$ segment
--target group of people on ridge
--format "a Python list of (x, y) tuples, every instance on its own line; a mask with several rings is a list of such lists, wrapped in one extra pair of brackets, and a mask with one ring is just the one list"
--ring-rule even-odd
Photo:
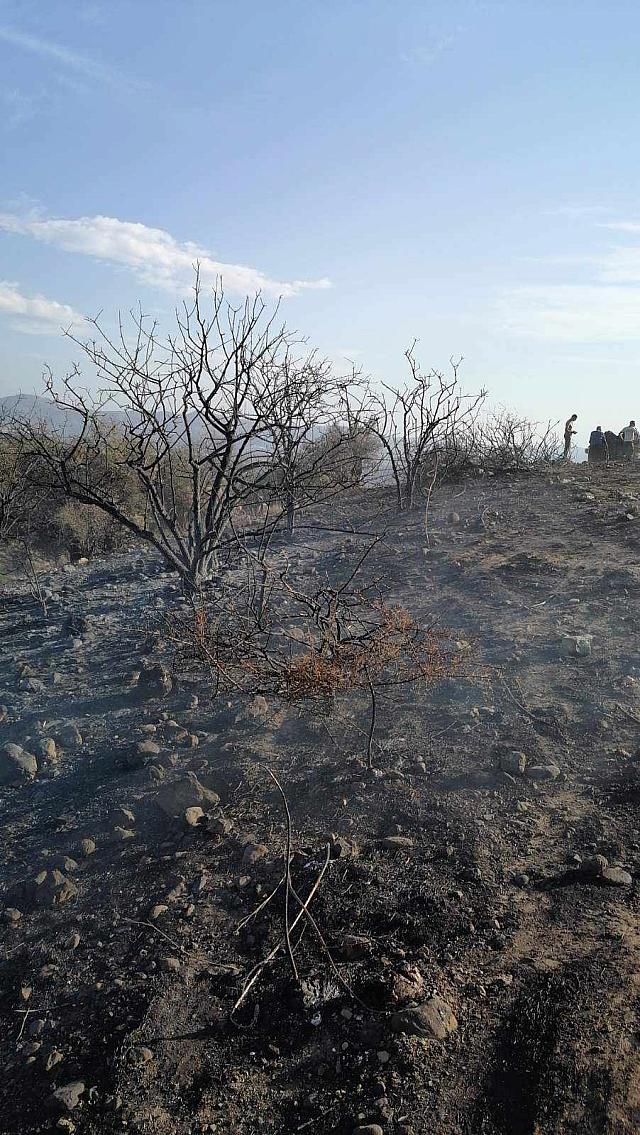
[[(628, 460), (633, 460), (640, 447), (640, 433), (636, 427), (636, 421), (632, 420), (617, 434), (610, 431), (603, 432), (602, 427), (598, 426), (591, 432), (589, 441), (588, 456), (590, 462), (607, 462), (618, 457)], [(565, 424), (564, 433), (564, 448), (563, 459), (568, 460), (570, 454), (572, 439), (577, 432), (573, 427), (577, 419), (577, 414), (572, 414)]]

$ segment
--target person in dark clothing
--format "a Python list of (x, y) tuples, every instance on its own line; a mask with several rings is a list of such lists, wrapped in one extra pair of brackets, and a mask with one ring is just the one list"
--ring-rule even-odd
[(588, 453), (589, 461), (596, 463), (608, 461), (608, 451), (607, 442), (601, 426), (597, 426), (591, 433), (589, 441), (589, 448)]
[(573, 425), (577, 419), (577, 414), (574, 413), (567, 421), (565, 424), (564, 433), (564, 448), (563, 459), (565, 460), (569, 459), (572, 437), (578, 432), (573, 429)]

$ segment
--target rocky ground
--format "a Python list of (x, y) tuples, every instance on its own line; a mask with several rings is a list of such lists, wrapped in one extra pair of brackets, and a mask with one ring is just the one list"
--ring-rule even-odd
[[(481, 477), (435, 494), (427, 546), (422, 513), (397, 518), (379, 490), (353, 502), (343, 523), (387, 533), (368, 565), (392, 601), (404, 604), (419, 621), (450, 627), (465, 662), (458, 676), (433, 691), (411, 686), (381, 704), (375, 772), (365, 770), (358, 697), (335, 709), (213, 696), (206, 675), (173, 673), (163, 616), (182, 602), (175, 577), (140, 552), (45, 573), (46, 615), (19, 578), (3, 580), (0, 624), (2, 904), (0, 1129), (8, 1135), (42, 1132), (247, 1133), (530, 1135), (636, 1132), (640, 1127), (638, 876), (640, 872), (638, 733), (640, 722), (640, 481), (635, 470), (570, 467), (535, 476)], [(266, 769), (277, 772), (292, 816), (292, 881), (305, 897), (320, 879), (310, 910), (295, 930), (297, 981), (284, 949), (259, 968), (282, 937), (286, 822), (282, 800)], [(348, 559), (358, 538), (309, 531), (297, 537), (298, 571), (333, 576)], [(252, 971), (258, 978), (234, 1012)]]

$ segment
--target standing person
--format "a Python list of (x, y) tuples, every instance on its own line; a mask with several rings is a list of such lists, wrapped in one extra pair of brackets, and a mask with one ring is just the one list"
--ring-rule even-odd
[(563, 459), (566, 460), (569, 458), (572, 438), (577, 432), (573, 427), (573, 425), (577, 419), (577, 414), (574, 413), (567, 421), (565, 424), (564, 433), (564, 448)]
[(624, 427), (619, 436), (623, 444), (623, 457), (629, 460), (633, 459), (636, 447), (640, 441), (640, 435), (636, 427), (635, 421), (631, 420), (628, 426)]

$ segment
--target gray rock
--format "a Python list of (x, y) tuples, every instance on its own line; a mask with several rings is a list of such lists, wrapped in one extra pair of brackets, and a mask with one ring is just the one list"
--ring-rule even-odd
[(380, 846), (385, 850), (394, 851), (402, 851), (411, 850), (414, 846), (414, 841), (409, 837), (398, 835), (394, 835), (383, 838), (379, 842)]
[(55, 762), (58, 756), (56, 744), (54, 739), (49, 737), (49, 738), (40, 739), (35, 746), (37, 754), (44, 762)]
[(173, 682), (168, 668), (162, 662), (148, 666), (144, 666), (140, 671), (137, 683), (138, 691), (145, 697), (155, 697), (166, 696), (173, 689)]
[(586, 634), (580, 635), (568, 635), (563, 637), (563, 649), (566, 656), (573, 657), (587, 657), (591, 655), (592, 651), (592, 647), (593, 635)]
[(631, 874), (625, 870), (619, 867), (605, 867), (600, 876), (604, 883), (611, 886), (630, 886), (633, 882)]
[(53, 1092), (52, 1101), (57, 1104), (70, 1111), (74, 1109), (80, 1104), (82, 1095), (84, 1094), (86, 1086), (84, 1082), (77, 1080), (61, 1086)]
[(524, 774), (527, 764), (527, 756), (523, 753), (514, 749), (513, 751), (502, 754), (499, 759), (500, 769), (513, 775), (520, 775)]
[(444, 1040), (458, 1028), (458, 1022), (450, 1006), (436, 994), (427, 1001), (417, 1006), (405, 1008), (392, 1015), (391, 1022), (392, 1029), (396, 1032), (407, 1035), (414, 1035), (439, 1040)]
[(560, 767), (554, 764), (540, 765), (527, 766), (526, 773), (530, 779), (538, 781), (555, 780), (561, 775), (561, 771)]
[(69, 722), (60, 727), (57, 732), (55, 738), (56, 743), (63, 749), (74, 749), (82, 745), (83, 739), (79, 729), (75, 723)]
[(358, 1126), (353, 1129), (352, 1135), (384, 1135), (383, 1127), (376, 1123), (367, 1124)]
[(96, 844), (94, 840), (89, 837), (85, 837), (80, 842), (78, 846), (78, 852), (83, 857), (87, 857), (96, 852)]
[(220, 801), (219, 795), (203, 786), (194, 773), (190, 772), (184, 777), (168, 785), (159, 792), (155, 798), (156, 805), (164, 814), (175, 819), (182, 819), (189, 808), (200, 806), (204, 810), (216, 807)]
[(242, 861), (244, 866), (252, 866), (265, 857), (268, 851), (267, 847), (263, 844), (249, 841), (244, 845)]
[(184, 814), (184, 819), (187, 826), (194, 828), (201, 826), (202, 821), (205, 819), (205, 813), (201, 806), (193, 806), (188, 808), (187, 808)]
[(11, 743), (6, 743), (0, 751), (0, 785), (17, 785), (34, 779), (38, 771), (36, 756), (24, 750), (21, 746)]
[(32, 897), (37, 906), (52, 906), (61, 905), (76, 897), (78, 891), (76, 885), (61, 872), (57, 869), (41, 871), (33, 880)]
[(143, 768), (150, 763), (156, 761), (160, 756), (162, 751), (160, 746), (155, 741), (149, 740), (134, 743), (134, 744), (126, 760), (127, 767), (134, 769)]

